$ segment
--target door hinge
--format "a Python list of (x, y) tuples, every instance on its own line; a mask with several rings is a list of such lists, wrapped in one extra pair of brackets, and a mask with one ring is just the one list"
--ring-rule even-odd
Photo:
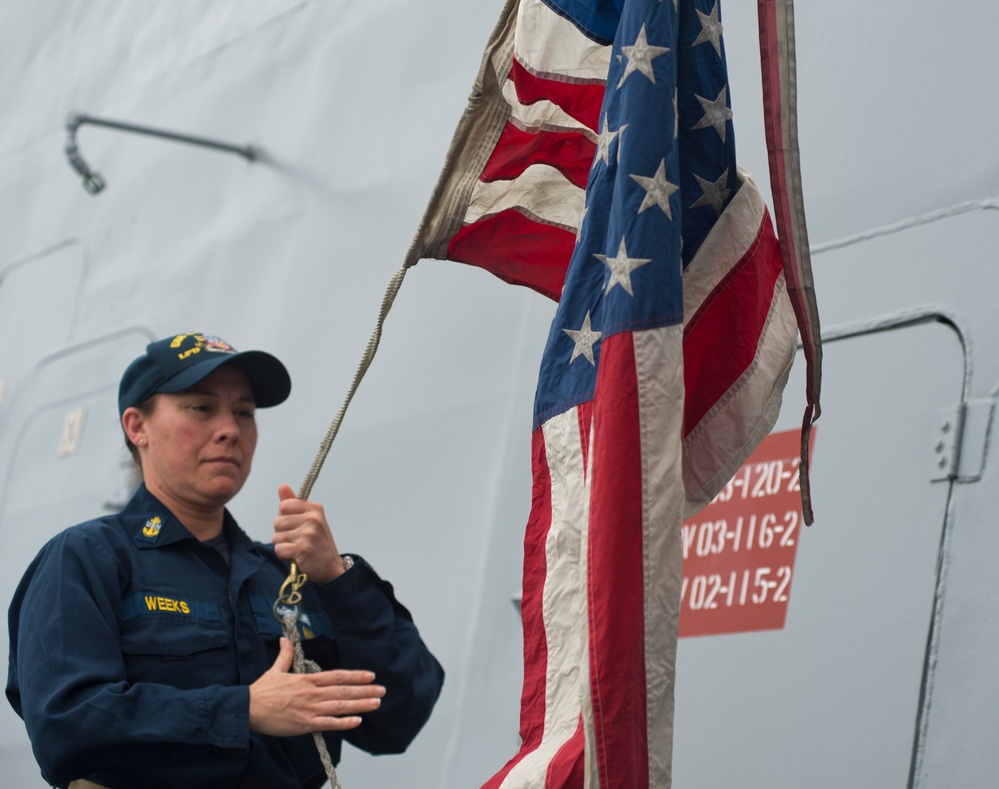
[(980, 480), (983, 473), (995, 403), (993, 399), (969, 401), (942, 411), (935, 426), (932, 442), (932, 456), (931, 482), (955, 480), (962, 482), (974, 482)]

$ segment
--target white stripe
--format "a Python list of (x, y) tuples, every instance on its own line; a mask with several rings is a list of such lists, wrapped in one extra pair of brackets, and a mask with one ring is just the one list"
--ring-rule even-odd
[(695, 314), (705, 300), (743, 257), (756, 239), (766, 206), (758, 188), (748, 172), (739, 168), (739, 174), (742, 184), (736, 195), (714, 225), (683, 274), (684, 308), (684, 325)]
[(545, 422), (543, 429), (552, 490), (552, 520), (546, 543), (546, 574), (542, 602), (543, 619), (548, 647), (544, 731), (540, 745), (513, 768), (501, 784), (501, 789), (535, 789), (543, 784), (550, 763), (564, 744), (575, 735), (579, 720), (581, 695), (588, 692), (588, 648), (585, 528), (589, 512), (589, 486), (584, 477), (577, 408), (573, 408)]
[(594, 42), (581, 33), (572, 23), (554, 12), (540, 0), (521, 0), (514, 42), (514, 51), (516, 58), (531, 71), (539, 76), (558, 75), (582, 82), (605, 82), (610, 62), (611, 47)]
[(681, 582), (681, 525), (685, 497), (682, 476), (682, 451), (679, 441), (662, 440), (664, 436), (681, 436), (683, 424), (683, 410), (677, 407), (684, 389), (682, 326), (669, 326), (633, 333), (638, 387), (643, 489), (643, 554), (647, 736), (649, 789), (669, 789), (671, 778), (675, 671)]
[(527, 130), (566, 131), (580, 131), (595, 144), (597, 137), (591, 129), (565, 112), (561, 107), (546, 99), (523, 105), (517, 96), (515, 83), (509, 79), (503, 82), (502, 91), (503, 98), (510, 106), (511, 117), (520, 128)]
[(544, 164), (534, 164), (527, 168), (518, 178), (508, 181), (476, 182), (463, 222), (467, 225), (507, 209), (523, 209), (524, 213), (546, 224), (558, 226), (573, 232), (577, 231), (584, 204), (584, 190), (574, 185), (559, 170)]

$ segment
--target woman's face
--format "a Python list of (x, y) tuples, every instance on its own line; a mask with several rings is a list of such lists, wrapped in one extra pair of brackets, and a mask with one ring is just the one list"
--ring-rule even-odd
[(253, 392), (244, 373), (234, 366), (227, 365), (220, 368), (190, 389), (179, 393), (156, 394), (151, 413), (140, 415), (136, 436), (131, 438), (141, 449), (143, 477), (148, 490), (177, 513), (188, 507), (206, 511), (223, 506), (241, 489), (250, 471), (257, 438)]

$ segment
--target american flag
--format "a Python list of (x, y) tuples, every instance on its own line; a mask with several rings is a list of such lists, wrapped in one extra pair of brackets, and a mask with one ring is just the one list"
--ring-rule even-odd
[(680, 522), (713, 498), (774, 424), (796, 343), (795, 318), (785, 285), (781, 251), (766, 208), (750, 177), (737, 167), (718, 0), (509, 0), (489, 44), (469, 104), (408, 260), (431, 257), (472, 263), (559, 300), (540, 371), (534, 414), (532, 509), (526, 531), (523, 586), (524, 680), (521, 709), (521, 749), (485, 787), (669, 787), (671, 779), (673, 689), (681, 577)]

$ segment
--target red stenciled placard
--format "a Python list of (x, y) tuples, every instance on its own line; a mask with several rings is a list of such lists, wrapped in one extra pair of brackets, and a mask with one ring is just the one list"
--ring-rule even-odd
[(683, 567), (679, 637), (783, 629), (790, 597), (797, 545), (803, 526), (799, 484), (800, 432), (793, 430), (769, 435), (713, 501), (694, 517), (682, 523)]

